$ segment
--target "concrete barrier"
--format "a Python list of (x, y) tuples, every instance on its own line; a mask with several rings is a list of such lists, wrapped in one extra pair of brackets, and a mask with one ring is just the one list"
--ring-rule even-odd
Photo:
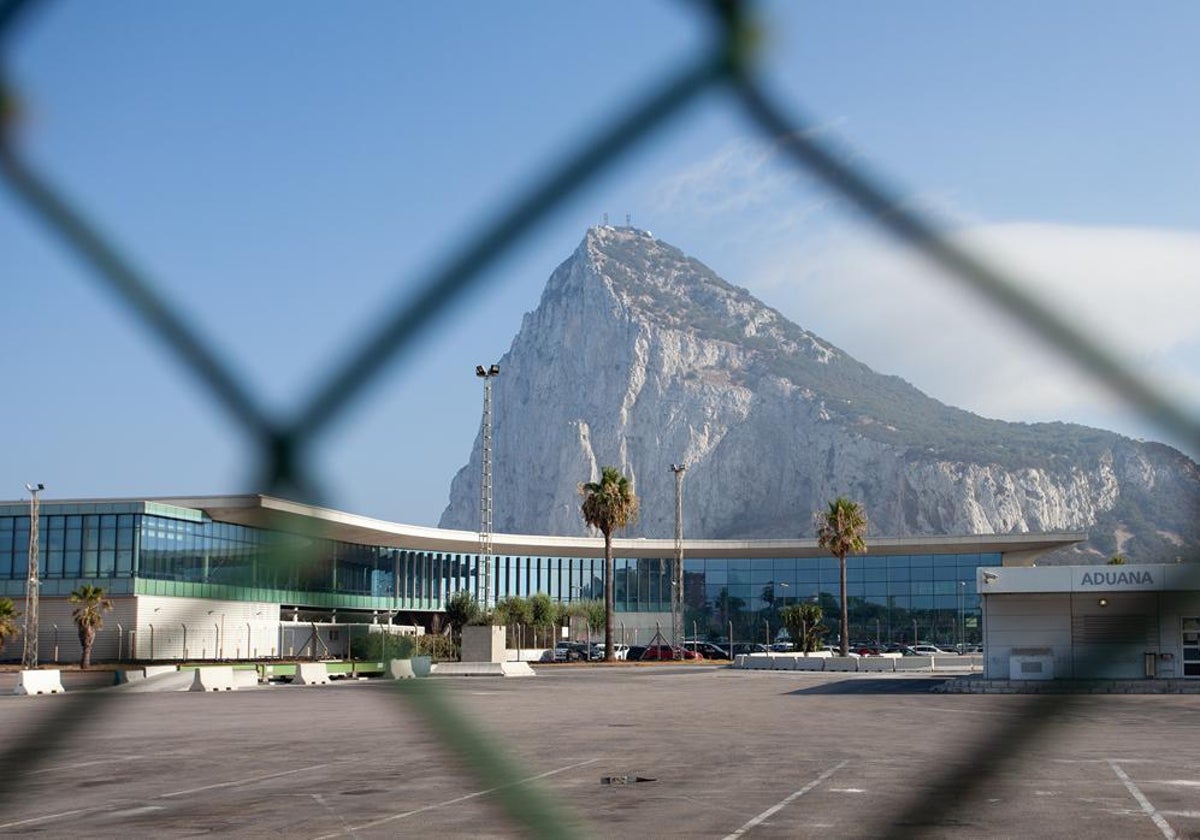
[(895, 672), (895, 658), (891, 657), (877, 656), (868, 656), (858, 659), (858, 672)]
[(960, 655), (942, 655), (933, 657), (935, 670), (959, 670), (982, 669), (982, 656)]
[(233, 681), (236, 689), (247, 688), (256, 688), (260, 682), (257, 670), (245, 669), (235, 669), (233, 673)]
[(237, 685), (235, 684), (232, 666), (211, 666), (196, 668), (191, 686), (189, 691), (226, 691), (237, 690)]
[(795, 670), (795, 666), (797, 655), (787, 653), (771, 654), (772, 670)]
[(153, 665), (139, 668), (116, 671), (116, 685), (122, 685), (140, 681), (167, 673), (178, 672), (178, 665)]
[(829, 657), (818, 657), (805, 655), (797, 658), (794, 669), (804, 671), (824, 671)]
[(733, 660), (732, 665), (735, 668), (743, 669), (748, 667), (746, 663), (748, 657), (744, 653), (739, 655), (735, 655)]
[(432, 676), (441, 677), (477, 677), (481, 676), (502, 677), (517, 677), (536, 676), (535, 672), (530, 666), (528, 662), (448, 662), (438, 663), (432, 667)]
[(746, 667), (752, 669), (770, 669), (772, 666), (772, 657), (767, 654), (749, 654), (747, 660)]
[(330, 683), (328, 668), (325, 662), (298, 662), (296, 666), (295, 674), (292, 681), (292, 685), (325, 685)]
[(859, 670), (858, 665), (859, 661), (859, 657), (848, 657), (832, 656), (825, 660), (825, 665), (824, 670), (827, 672), (856, 672)]
[(19, 695), (32, 695), (66, 693), (61, 680), (61, 672), (57, 670), (22, 670), (13, 693)]
[(413, 669), (411, 659), (393, 659), (388, 661), (386, 676), (390, 679), (408, 679), (417, 677)]
[(934, 657), (930, 656), (903, 656), (894, 660), (895, 671), (932, 670), (934, 666)]

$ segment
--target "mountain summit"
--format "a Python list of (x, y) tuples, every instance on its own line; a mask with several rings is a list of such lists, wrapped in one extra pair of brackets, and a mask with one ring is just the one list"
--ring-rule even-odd
[[(645, 230), (604, 226), (590, 229), (573, 255), (552, 273), (537, 309), (525, 316), (493, 389), (493, 528), (500, 533), (584, 534), (577, 485), (595, 479), (603, 465), (615, 465), (631, 477), (642, 500), (641, 521), (627, 535), (669, 538), (674, 532), (674, 464), (685, 463), (684, 522), (688, 538), (757, 538), (812, 537), (812, 513), (839, 494), (864, 502), (874, 534), (887, 536), (1087, 530), (1091, 539), (1084, 549), (1104, 558), (1120, 550), (1136, 562), (1192, 560), (1200, 547), (1200, 467), (1169, 446), (1135, 441), (1110, 432), (1063, 423), (1023, 424), (986, 419), (932, 399), (898, 377), (880, 375)], [(480, 458), (478, 437), (469, 463), (455, 476), (440, 526), (473, 530), (479, 526)]]

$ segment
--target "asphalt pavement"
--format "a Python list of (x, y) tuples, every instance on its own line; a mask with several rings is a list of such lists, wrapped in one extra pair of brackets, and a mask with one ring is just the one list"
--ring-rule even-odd
[(1200, 698), (1193, 696), (1091, 695), (1084, 697), (932, 694), (927, 689), (945, 677), (812, 674), (666, 665), (658, 667), (540, 668), (537, 677), (340, 682), (325, 686), (280, 686), (220, 693), (94, 691), (35, 697), (0, 696), (5, 783), (0, 789), (0, 835), (79, 838), (231, 836), (320, 838), (577, 836), (622, 838), (685, 837), (1008, 837), (1151, 838), (1200, 836)]

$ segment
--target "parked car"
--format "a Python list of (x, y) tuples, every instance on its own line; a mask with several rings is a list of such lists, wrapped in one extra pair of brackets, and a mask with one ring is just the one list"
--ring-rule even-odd
[(567, 642), (559, 642), (554, 649), (554, 661), (558, 662), (581, 661), (586, 661), (589, 657), (589, 648), (585, 643)]
[(770, 651), (775, 652), (794, 652), (796, 648), (795, 644), (789, 641), (779, 641), (781, 642), (776, 642), (770, 645)]
[(736, 642), (732, 645), (732, 649), (730, 652), (732, 656), (742, 655), (754, 653), (766, 653), (770, 651), (762, 644), (740, 642)]
[[(630, 648), (627, 644), (614, 643), (614, 658), (617, 660), (623, 660), (627, 659)], [(597, 642), (592, 644), (593, 659), (600, 660), (605, 659), (606, 647), (603, 642)]]
[(904, 651), (905, 655), (917, 655), (921, 656), (942, 655), (954, 653), (930, 644), (919, 644), (906, 647)]
[(682, 644), (685, 649), (694, 651), (706, 659), (713, 659), (728, 660), (730, 657), (728, 651), (717, 645), (709, 642), (691, 641), (686, 641)]
[(676, 659), (693, 660), (698, 660), (703, 658), (698, 652), (684, 648), (673, 648), (668, 645), (655, 645), (646, 647), (640, 658), (641, 661), (672, 661)]
[(630, 646), (626, 652), (626, 659), (630, 661), (639, 661), (644, 653), (646, 649), (644, 646)]

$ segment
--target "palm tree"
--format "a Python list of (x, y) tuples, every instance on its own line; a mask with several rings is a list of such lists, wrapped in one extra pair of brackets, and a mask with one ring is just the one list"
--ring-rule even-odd
[(12, 600), (8, 598), (0, 598), (0, 651), (4, 647), (8, 640), (16, 635), (18, 631), (16, 620), (22, 614), (17, 611)]
[(637, 519), (639, 501), (629, 481), (615, 467), (604, 466), (599, 481), (581, 485), (580, 492), (584, 499), (581, 509), (584, 520), (588, 526), (600, 530), (604, 537), (605, 549), (605, 574), (604, 578), (605, 604), (605, 660), (615, 661), (614, 607), (614, 565), (612, 547), (612, 534), (614, 530), (622, 529)]
[(840, 656), (847, 657), (849, 648), (849, 629), (845, 558), (848, 553), (864, 553), (867, 549), (865, 535), (867, 527), (867, 517), (864, 509), (860, 504), (845, 497), (840, 496), (828, 503), (828, 511), (815, 514), (819, 546), (827, 550), (839, 560), (841, 616), (840, 635)]
[(88, 585), (83, 585), (69, 594), (69, 601), (80, 605), (73, 613), (82, 649), (81, 668), (86, 669), (90, 666), (92, 649), (96, 634), (103, 626), (103, 612), (113, 609), (112, 601), (106, 597), (104, 588)]
[(472, 594), (465, 590), (461, 590), (448, 598), (445, 604), (446, 619), (451, 628), (453, 635), (461, 645), (462, 628), (474, 621), (480, 616), (481, 608)]

